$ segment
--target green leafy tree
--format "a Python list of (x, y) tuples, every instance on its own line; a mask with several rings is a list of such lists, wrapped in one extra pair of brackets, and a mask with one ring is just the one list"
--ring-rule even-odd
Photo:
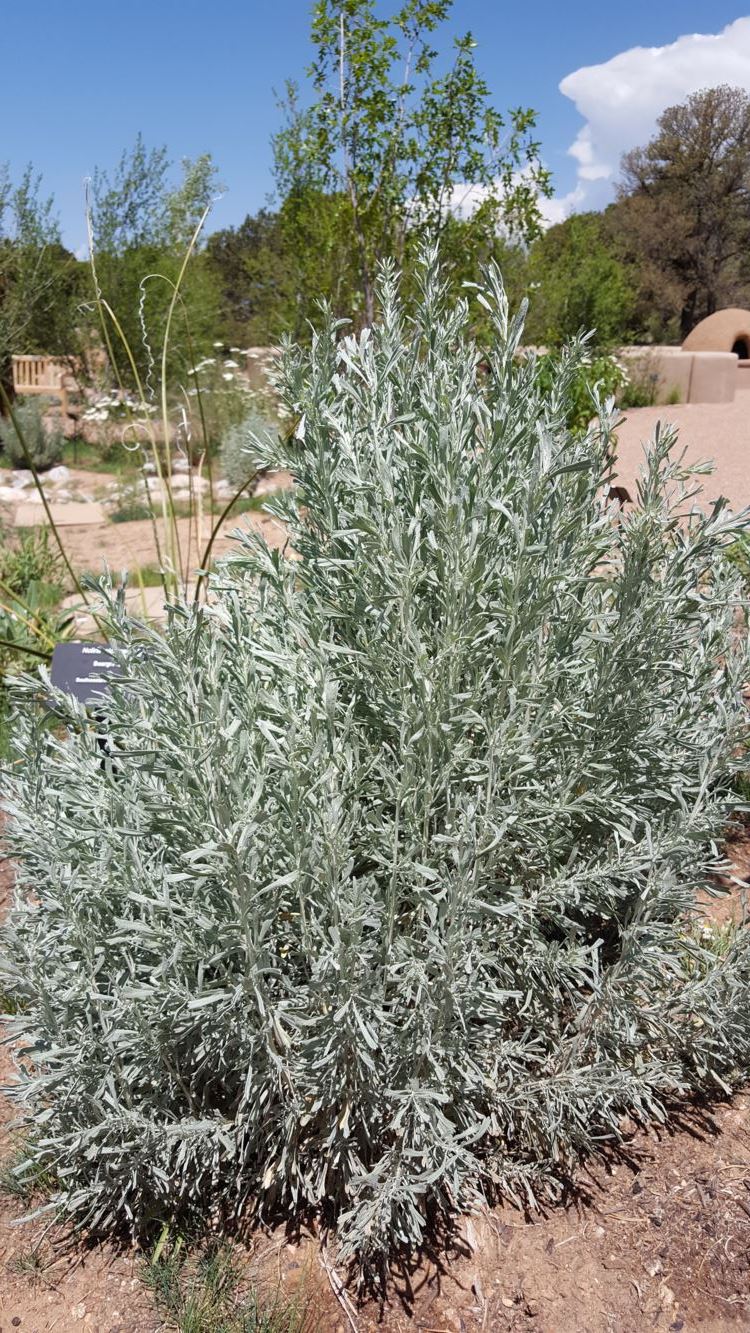
[[(160, 351), (168, 308), (187, 247), (203, 214), (218, 190), (216, 169), (208, 154), (181, 163), (181, 180), (175, 185), (171, 184), (169, 159), (165, 147), (148, 150), (139, 134), (133, 148), (123, 153), (112, 175), (99, 169), (93, 175), (90, 190), (90, 226), (98, 289), (115, 314), (142, 375), (149, 378)], [(191, 339), (194, 351), (203, 351), (215, 336), (219, 307), (219, 291), (213, 270), (200, 244), (188, 265), (174, 327), (169, 362), (170, 370), (185, 369), (191, 357)], [(129, 379), (128, 361), (116, 335), (112, 334), (114, 350), (123, 379)]]
[(235, 228), (227, 228), (208, 237), (206, 254), (220, 284), (222, 327), (226, 340), (265, 344), (277, 341), (286, 332), (299, 339), (309, 337), (309, 326), (319, 312), (320, 293), (324, 295), (332, 310), (341, 317), (350, 316), (356, 297), (357, 274), (353, 249), (342, 244), (342, 207), (339, 198), (310, 188), (291, 191), (276, 213), (264, 209)]
[(8, 391), (11, 383), (11, 356), (15, 353), (44, 352), (65, 357), (77, 349), (78, 302), (83, 297), (80, 268), (75, 259), (62, 245), (52, 197), (45, 198), (41, 193), (41, 179), (29, 164), (17, 185), (13, 184), (7, 166), (0, 166), (0, 375)]
[(309, 191), (330, 196), (335, 203), (340, 250), (354, 250), (359, 318), (369, 325), (374, 318), (374, 280), (379, 262), (389, 256), (403, 263), (409, 245), (443, 232), (459, 197), (472, 187), (482, 206), (476, 209), (467, 240), (503, 227), (528, 240), (539, 230), (538, 194), (549, 191), (548, 175), (539, 161), (538, 144), (531, 138), (536, 116), (529, 109), (515, 108), (504, 119), (491, 104), (487, 85), (476, 69), (472, 34), (455, 39), (453, 61), (445, 72), (437, 72), (433, 35), (449, 15), (452, 0), (407, 0), (390, 20), (378, 17), (374, 0), (318, 0), (313, 11), (312, 37), (316, 52), (310, 71), (313, 104), (300, 109), (295, 84), (288, 85), (287, 123), (274, 139), (277, 186), (283, 199)]
[(164, 238), (164, 221), (169, 161), (166, 147), (147, 150), (140, 132), (132, 149), (124, 151), (112, 175), (102, 168), (96, 168), (91, 181), (91, 228), (93, 247), (96, 254), (114, 254), (145, 247), (157, 248)]
[(206, 257), (218, 283), (222, 334), (229, 343), (265, 344), (272, 340), (271, 330), (279, 318), (283, 319), (286, 279), (284, 257), (277, 213), (264, 208), (254, 215), (247, 215), (240, 225), (216, 230), (207, 237)]
[(537, 239), (531, 249), (528, 267), (531, 301), (528, 329), (531, 340), (557, 347), (584, 330), (592, 330), (598, 345), (606, 346), (629, 341), (636, 298), (631, 273), (616, 251), (616, 245), (603, 214), (591, 212), (575, 215), (552, 227)]
[(634, 149), (623, 157), (619, 218), (621, 231), (643, 271), (645, 281), (658, 301), (660, 285), (669, 296), (669, 312), (675, 314), (682, 338), (703, 318), (724, 305), (746, 303), (750, 286), (750, 96), (742, 89), (724, 85), (695, 93), (682, 104), (668, 107), (659, 118), (657, 132), (647, 146)]

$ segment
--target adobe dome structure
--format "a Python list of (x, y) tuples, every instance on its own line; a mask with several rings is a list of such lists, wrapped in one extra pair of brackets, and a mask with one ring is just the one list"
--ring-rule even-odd
[(742, 361), (750, 360), (750, 311), (739, 308), (727, 308), (716, 312), (703, 320), (694, 328), (684, 341), (682, 345), (683, 350), (689, 352), (733, 352)]

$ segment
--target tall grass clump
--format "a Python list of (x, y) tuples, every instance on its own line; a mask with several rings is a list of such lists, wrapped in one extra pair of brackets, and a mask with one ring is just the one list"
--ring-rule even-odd
[(345, 1251), (366, 1259), (421, 1240), (425, 1227), (500, 1192), (526, 1206), (552, 1194), (583, 1154), (619, 1140), (623, 1115), (662, 1119), (676, 1096), (697, 1089), (722, 1093), (746, 1077), (750, 1044), (750, 949), (743, 929), (719, 955), (696, 928), (696, 892), (712, 883), (747, 729), (741, 692), (749, 664), (739, 579), (722, 552), (746, 525), (719, 503), (708, 515), (692, 511), (688, 480), (662, 434), (648, 448), (636, 504), (621, 511), (610, 500), (612, 404), (581, 437), (565, 425), (583, 348), (573, 346), (543, 389), (535, 360), (516, 357), (523, 319), (510, 319), (497, 272), (475, 293), (493, 323), (488, 347), (471, 342), (469, 301), (449, 302), (433, 256), (426, 257), (415, 311), (404, 310), (393, 274), (381, 280), (381, 322), (356, 337), (329, 323), (305, 349), (286, 348), (282, 391), (296, 427), (258, 462), (291, 471), (300, 487), (272, 505), (290, 526), (289, 552), (269, 551), (259, 533), (246, 531), (204, 606), (175, 605), (163, 636), (138, 624), (110, 599), (109, 628), (122, 677), (96, 727), (67, 696), (51, 692), (64, 737), (38, 706), (39, 679), (18, 685), (15, 763), (5, 783), (18, 896), (3, 938), (2, 986), (18, 1001), (19, 1098), (31, 1126), (34, 1162), (59, 1180), (58, 1204), (90, 1227), (137, 1229), (192, 1210), (227, 1216), (311, 1209), (336, 1226)]

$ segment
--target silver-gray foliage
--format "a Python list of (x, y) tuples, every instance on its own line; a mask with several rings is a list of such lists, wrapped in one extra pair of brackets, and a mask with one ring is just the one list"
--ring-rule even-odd
[(60, 461), (65, 443), (63, 432), (57, 422), (48, 428), (45, 424), (44, 415), (47, 405), (33, 398), (19, 401), (14, 405), (14, 413), (23, 437), (23, 444), (12, 420), (0, 417), (0, 447), (12, 466), (21, 468), (28, 467), (27, 449), (34, 467), (41, 471), (46, 470)]
[(262, 417), (256, 412), (251, 412), (240, 422), (229, 427), (222, 441), (220, 452), (220, 464), (224, 476), (231, 486), (237, 489), (250, 482), (258, 472), (257, 456), (259, 448), (265, 451), (270, 447), (273, 436), (272, 430)]
[(21, 1041), (21, 1086), (33, 1157), (56, 1171), (63, 1206), (92, 1225), (141, 1224), (185, 1208), (319, 1208), (360, 1256), (419, 1241), (427, 1219), (501, 1191), (524, 1203), (545, 1196), (584, 1153), (618, 1137), (623, 1115), (662, 1117), (675, 1093), (729, 1088), (746, 1075), (750, 1045), (750, 954), (742, 931), (721, 958), (702, 945), (694, 899), (715, 868), (745, 724), (746, 637), (738, 626), (738, 582), (721, 549), (744, 525), (724, 508), (694, 516), (665, 435), (651, 444), (636, 504), (622, 512), (607, 501), (610, 409), (582, 440), (565, 431), (567, 397), (580, 348), (570, 351), (551, 393), (538, 390), (534, 361), (514, 358), (522, 321), (510, 320), (497, 274), (476, 294), (493, 321), (494, 339), (481, 353), (470, 340), (466, 303), (449, 303), (429, 262), (415, 315), (404, 314), (392, 275), (382, 280), (382, 322), (356, 339), (332, 325), (284, 359), (284, 398), (298, 425), (264, 462), (291, 469), (302, 490), (273, 506), (290, 524), (295, 559), (249, 533), (216, 581), (209, 609), (175, 608), (164, 636), (138, 626), (115, 604), (111, 614), (125, 681), (113, 691), (107, 724), (115, 756), (106, 759), (76, 705), (59, 695), (54, 705), (69, 727), (63, 736), (31, 704), (38, 682), (22, 685), (16, 762), (6, 785), (19, 894), (4, 939), (3, 983), (24, 1007), (11, 1026)]

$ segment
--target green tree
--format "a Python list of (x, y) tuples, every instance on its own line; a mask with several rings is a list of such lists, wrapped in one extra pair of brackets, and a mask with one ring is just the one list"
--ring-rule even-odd
[(282, 302), (281, 291), (284, 285), (284, 268), (278, 214), (264, 207), (253, 215), (249, 215), (237, 226), (226, 227), (209, 235), (206, 244), (206, 256), (219, 288), (220, 312), (222, 334), (231, 343), (265, 343)]
[(622, 159), (620, 225), (633, 253), (639, 256), (650, 286), (657, 287), (660, 278), (669, 293), (683, 338), (699, 320), (724, 305), (746, 300), (750, 277), (750, 98), (744, 90), (724, 85), (695, 93), (682, 104), (667, 108), (659, 119), (657, 133), (645, 147), (635, 148)]
[(452, 0), (407, 0), (390, 20), (377, 17), (374, 0), (318, 0), (313, 10), (312, 37), (316, 53), (309, 72), (314, 97), (311, 106), (300, 108), (294, 83), (287, 88), (287, 123), (274, 138), (276, 179), (282, 199), (312, 191), (335, 200), (334, 218), (341, 251), (354, 251), (358, 302), (355, 312), (367, 325), (374, 319), (374, 283), (379, 262), (390, 256), (402, 263), (408, 248), (427, 234), (440, 236), (452, 215), (457, 193), (474, 187), (483, 203), (474, 213), (468, 239), (483, 238), (502, 225), (511, 233), (530, 240), (539, 230), (538, 194), (549, 192), (549, 177), (539, 160), (538, 145), (532, 137), (536, 117), (530, 109), (516, 108), (503, 118), (491, 104), (488, 86), (476, 69), (472, 34), (455, 39), (453, 61), (445, 72), (437, 71), (433, 35), (449, 15)]
[(90, 216), (93, 247), (96, 254), (115, 254), (148, 246), (156, 246), (163, 240), (165, 203), (169, 161), (166, 147), (147, 150), (140, 132), (133, 148), (123, 152), (112, 176), (105, 170), (96, 167), (91, 182), (91, 203)]
[(344, 318), (351, 313), (356, 297), (357, 281), (353, 252), (343, 242), (342, 217), (347, 210), (346, 202), (315, 188), (294, 189), (275, 212), (264, 208), (235, 228), (228, 228), (209, 236), (206, 253), (221, 289), (221, 326), (225, 339), (253, 344), (268, 344), (286, 332), (305, 340), (310, 324), (319, 312), (320, 298), (324, 295), (335, 314)]
[(78, 315), (78, 298), (81, 294), (80, 271), (74, 256), (63, 247), (52, 198), (41, 194), (41, 178), (28, 165), (17, 185), (13, 183), (7, 166), (0, 165), (0, 376), (8, 389), (11, 382), (10, 366), (12, 353), (44, 352), (64, 356), (75, 352)]
[[(133, 148), (123, 153), (113, 175), (99, 169), (93, 175), (90, 192), (90, 226), (98, 289), (117, 317), (141, 373), (146, 375), (161, 347), (167, 312), (186, 249), (195, 230), (218, 188), (216, 169), (209, 154), (181, 162), (181, 178), (175, 186), (170, 181), (170, 164), (165, 147), (148, 150), (139, 134)], [(202, 246), (198, 245), (187, 268), (172, 337), (170, 366), (183, 365), (190, 355), (189, 332), (194, 348), (202, 351), (215, 335), (219, 304), (218, 285)], [(119, 353), (116, 339), (113, 345), (121, 373), (127, 378), (127, 359)]]
[(590, 212), (572, 216), (541, 235), (533, 245), (529, 259), (529, 279), (532, 291), (529, 332), (533, 340), (557, 346), (584, 330), (594, 330), (598, 344), (606, 346), (627, 340), (631, 333), (635, 299), (632, 278), (618, 254), (604, 214)]

